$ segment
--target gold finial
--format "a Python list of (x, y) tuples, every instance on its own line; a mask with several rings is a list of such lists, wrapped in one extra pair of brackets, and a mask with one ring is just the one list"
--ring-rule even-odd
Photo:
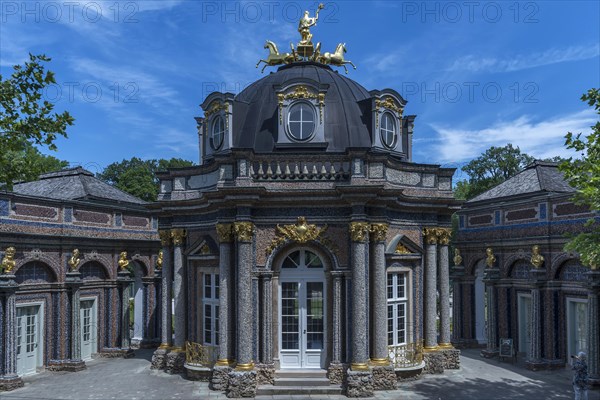
[(544, 257), (540, 254), (540, 250), (538, 245), (534, 245), (532, 248), (532, 255), (530, 261), (533, 266), (537, 269), (538, 269), (543, 265), (544, 261)]
[(491, 247), (488, 247), (486, 250), (486, 256), (487, 254), (486, 260), (486, 264), (488, 267), (489, 268), (493, 268), (496, 260), (496, 258)]
[(16, 256), (16, 251), (15, 247), (10, 247), (6, 248), (4, 259), (3, 257), (1, 266), (3, 270), (3, 273), (11, 273), (15, 267), (16, 266), (16, 262), (14, 260), (15, 254)]
[(460, 250), (457, 248), (455, 248), (455, 255), (453, 259), (455, 266), (460, 266), (462, 263), (463, 259), (461, 255)]
[(71, 271), (76, 271), (78, 267), (80, 262), (80, 258), (79, 257), (80, 253), (78, 249), (74, 249), (70, 258), (68, 262)]
[(121, 271), (122, 271), (126, 270), (129, 265), (129, 260), (127, 260), (127, 253), (126, 251), (122, 251), (119, 256), (118, 263), (118, 265)]
[(156, 269), (161, 270), (162, 270), (164, 253), (163, 254), (163, 250), (160, 250), (157, 257), (156, 265)]

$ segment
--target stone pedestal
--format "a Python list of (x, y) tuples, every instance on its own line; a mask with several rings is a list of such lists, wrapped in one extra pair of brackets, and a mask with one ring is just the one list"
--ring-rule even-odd
[(226, 392), (227, 398), (242, 398), (255, 397), (257, 388), (257, 375), (256, 371), (233, 371), (228, 374), (229, 381)]
[(228, 387), (229, 375), (232, 370), (232, 368), (228, 366), (218, 366), (218, 365), (213, 368), (212, 375), (210, 383), (210, 389), (220, 391), (226, 391)]
[(330, 384), (337, 384), (341, 385), (344, 380), (344, 373), (347, 368), (343, 364), (339, 363), (331, 363), (328, 368), (326, 375), (330, 382)]
[(348, 370), (346, 377), (346, 396), (353, 398), (357, 398), (372, 397), (374, 393), (373, 378), (371, 371), (356, 371)]
[(442, 374), (444, 371), (444, 367), (446, 363), (446, 358), (443, 352), (439, 351), (424, 352), (423, 358), (425, 365), (423, 369), (423, 373), (430, 374)]
[(445, 349), (440, 351), (441, 354), (443, 354), (444, 360), (443, 366), (444, 370), (449, 369), (460, 369), (460, 351), (456, 349)]
[(274, 364), (256, 364), (257, 382), (259, 385), (264, 384), (274, 385), (275, 381), (275, 371)]
[(372, 367), (372, 374), (373, 390), (393, 390), (397, 389), (397, 378), (394, 369), (391, 365), (386, 366), (376, 366)]
[(185, 354), (185, 349), (173, 349), (167, 354), (166, 358), (165, 367), (165, 371), (170, 374), (178, 374), (184, 372)]
[(151, 369), (165, 369), (166, 365), (166, 361), (168, 352), (168, 347), (159, 347), (153, 354), (151, 364)]
[(0, 349), (0, 370), (2, 373), (0, 376), (0, 391), (7, 391), (16, 389), (22, 387), (24, 384), (21, 378), (17, 375), (16, 368), (16, 341), (17, 335), (16, 328), (16, 299), (15, 292), (18, 286), (15, 281), (15, 276), (11, 274), (0, 274), (0, 307), (2, 307), (2, 315), (5, 317), (0, 320), (0, 333), (3, 345)]

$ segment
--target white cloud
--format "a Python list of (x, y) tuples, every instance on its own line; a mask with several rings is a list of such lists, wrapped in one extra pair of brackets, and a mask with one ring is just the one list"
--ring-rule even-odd
[(544, 121), (534, 122), (530, 116), (522, 116), (513, 121), (500, 122), (488, 128), (478, 129), (458, 129), (432, 124), (432, 128), (436, 131), (437, 136), (433, 145), (432, 158), (441, 163), (454, 163), (467, 161), (477, 157), (491, 146), (503, 146), (509, 143), (519, 147), (524, 152), (538, 158), (546, 158), (557, 156), (568, 157), (574, 155), (564, 147), (564, 137), (567, 132), (590, 132), (590, 126), (596, 123), (597, 117), (593, 110), (587, 110)]
[(509, 72), (522, 70), (547, 65), (565, 62), (584, 60), (600, 56), (600, 44), (595, 44), (587, 46), (572, 46), (565, 48), (554, 48), (541, 52), (516, 55), (510, 58), (483, 57), (480, 55), (468, 55), (456, 59), (448, 69), (452, 71), (491, 72)]

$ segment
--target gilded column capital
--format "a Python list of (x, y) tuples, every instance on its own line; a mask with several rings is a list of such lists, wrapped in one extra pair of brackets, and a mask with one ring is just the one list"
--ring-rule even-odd
[(233, 241), (234, 237), (233, 228), (233, 224), (229, 224), (219, 223), (216, 225), (216, 229), (219, 242), (224, 243), (229, 243)]
[(186, 236), (186, 231), (183, 229), (178, 228), (176, 229), (172, 229), (170, 235), (173, 241), (173, 245), (176, 246), (182, 246), (185, 238)]
[(252, 222), (235, 222), (233, 226), (233, 232), (238, 241), (245, 242), (251, 242), (254, 232), (254, 226)]
[(451, 236), (451, 229), (449, 228), (437, 228), (436, 233), (436, 234), (438, 238), (438, 243), (445, 246), (449, 245)]
[(423, 228), (422, 233), (423, 231), (423, 235), (425, 238), (425, 242), (428, 244), (433, 245), (437, 244), (438, 240), (437, 229), (435, 228)]
[(388, 232), (389, 225), (385, 223), (373, 223), (370, 228), (370, 232), (372, 236), (373, 241), (380, 242), (384, 242), (386, 238), (387, 230)]
[(161, 243), (162, 246), (165, 247), (170, 245), (171, 243), (171, 232), (167, 229), (162, 229), (158, 231), (158, 232)]
[(366, 242), (368, 238), (368, 234), (370, 230), (370, 224), (366, 222), (351, 222), (349, 225), (349, 230), (352, 241), (357, 242)]

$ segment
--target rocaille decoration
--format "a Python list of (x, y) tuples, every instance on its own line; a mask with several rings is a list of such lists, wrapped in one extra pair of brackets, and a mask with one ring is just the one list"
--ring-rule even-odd
[(267, 255), (271, 254), (274, 249), (289, 240), (290, 241), (302, 244), (307, 242), (321, 239), (327, 229), (327, 225), (321, 228), (318, 227), (314, 224), (308, 224), (305, 217), (301, 216), (297, 220), (296, 224), (286, 225), (282, 226), (278, 224), (276, 228), (276, 233), (277, 237), (273, 239), (266, 251)]

